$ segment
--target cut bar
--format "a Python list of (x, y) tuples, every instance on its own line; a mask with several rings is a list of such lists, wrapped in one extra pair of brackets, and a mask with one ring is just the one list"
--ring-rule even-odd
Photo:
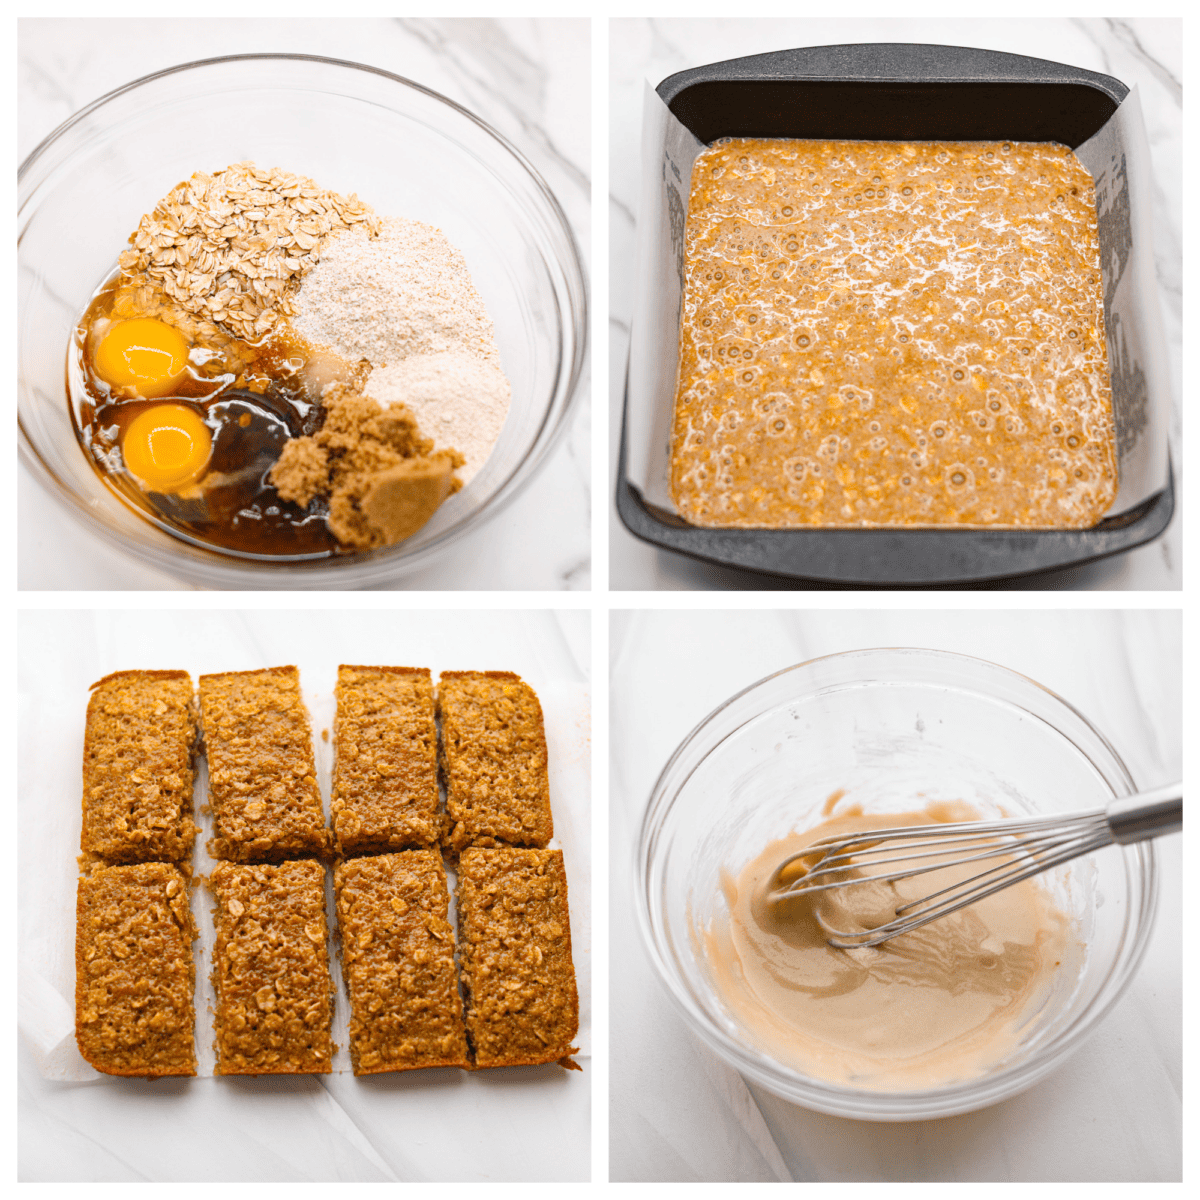
[(76, 960), (76, 1039), (81, 1054), (96, 1070), (109, 1075), (149, 1077), (196, 1075), (193, 992), (195, 975), (191, 944), (197, 933), (189, 907), (187, 881), (178, 868), (164, 862), (111, 866), (96, 865), (80, 878), (77, 895)]
[(199, 686), (209, 770), (209, 786), (216, 836), (207, 844), (212, 857), (239, 862), (262, 862), (328, 852), (330, 842), (317, 783), (308, 714), (300, 695), (298, 669), (291, 666), (262, 670), (200, 676)]
[(442, 735), (441, 760), (450, 826), (446, 844), (452, 853), (469, 846), (522, 845), (544, 847), (553, 835), (547, 768), (547, 751), (541, 706), (534, 691), (515, 674), (507, 672), (445, 672), (440, 676), (437, 703)]
[(442, 832), (437, 779), (437, 736), (434, 715), (434, 694), (429, 670), (403, 667), (369, 667), (341, 665), (338, 672), (335, 736), (336, 760), (330, 813), (338, 853), (346, 856), (437, 846)]
[(207, 883), (215, 898), (216, 945), (214, 951), (213, 979), (218, 1001), (215, 1021), (217, 1060), (216, 1075), (327, 1073), (331, 1071), (332, 984), (328, 965), (323, 866), (318, 861), (302, 860), (270, 865), (217, 864)]
[(355, 1075), (440, 1066), (470, 1067), (460, 996), (457, 989), (454, 961), (454, 933), (447, 919), (449, 893), (439, 851), (414, 850), (341, 862), (334, 870), (344, 973), (351, 1005), (350, 1050)]
[(93, 685), (87, 712), (83, 755), (82, 852), (114, 864), (154, 861), (179, 862), (190, 858), (198, 828), (193, 820), (193, 749), (196, 737), (196, 716), (191, 678), (186, 671), (127, 671), (111, 674)]
[(566, 881), (561, 850), (468, 848), (459, 859), (457, 897), (461, 974), (467, 996), (466, 1023), (476, 1066), (482, 1068), (555, 1062), (574, 1067), (568, 1058), (578, 1029), (578, 999), (572, 958)]

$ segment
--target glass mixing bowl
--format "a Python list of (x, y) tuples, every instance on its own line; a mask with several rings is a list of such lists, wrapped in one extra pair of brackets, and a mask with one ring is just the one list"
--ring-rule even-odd
[(688, 1025), (731, 1066), (780, 1097), (813, 1110), (849, 1118), (898, 1122), (941, 1117), (985, 1107), (1025, 1089), (1049, 1073), (1086, 1038), (1122, 993), (1145, 951), (1158, 896), (1154, 843), (1115, 846), (1040, 876), (1059, 908), (1074, 919), (1084, 951), (1075, 969), (1065, 971), (1038, 1012), (1026, 1023), (1016, 1048), (983, 1077), (918, 1091), (876, 1091), (825, 1082), (783, 1065), (759, 1049), (726, 1010), (710, 978), (696, 933), (728, 912), (718, 877), (723, 867), (735, 873), (777, 836), (818, 824), (825, 799), (838, 788), (869, 811), (905, 811), (919, 792), (928, 800), (966, 800), (985, 817), (1095, 808), (1136, 790), (1128, 770), (1105, 737), (1069, 704), (1028, 678), (979, 659), (920, 649), (873, 649), (829, 656), (783, 670), (738, 693), (704, 720), (675, 751), (652, 792), (637, 847), (641, 930), (657, 970)]
[[(577, 246), (561, 208), (534, 168), (495, 129), (447, 99), (406, 79), (363, 65), (300, 55), (247, 55), (194, 62), (154, 74), (108, 94), (68, 120), (31, 154), (19, 172), (18, 410), (20, 454), (44, 487), (95, 534), (146, 563), (193, 583), (220, 588), (362, 587), (402, 578), (504, 507), (529, 482), (564, 430), (579, 385), (586, 348), (586, 285)], [(132, 229), (174, 185), (198, 170), (213, 170), (246, 158), (309, 176), (328, 189), (357, 194), (382, 215), (402, 215), (438, 226), (463, 254), (490, 314), (514, 400), (491, 459), (469, 486), (448, 500), (418, 534), (394, 547), (303, 562), (235, 555), (186, 541), (125, 504), (100, 479), (76, 439), (65, 394), (67, 357), (74, 325), (94, 291), (112, 271)]]

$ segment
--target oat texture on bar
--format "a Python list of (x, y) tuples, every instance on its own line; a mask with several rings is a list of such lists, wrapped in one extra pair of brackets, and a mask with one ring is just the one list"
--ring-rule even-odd
[(300, 694), (299, 671), (294, 666), (200, 676), (200, 696), (209, 771), (209, 789), (216, 836), (207, 845), (214, 858), (242, 862), (260, 862), (328, 852), (330, 842), (316, 778), (309, 717)]
[(214, 868), (207, 883), (215, 898), (216, 945), (213, 954), (213, 979), (217, 997), (215, 1024), (218, 1075), (329, 1073), (331, 1069), (332, 984), (328, 965), (323, 866), (312, 859), (275, 864), (243, 865), (220, 863)]
[(462, 852), (458, 866), (457, 904), (461, 973), (466, 995), (466, 1024), (476, 1066), (481, 1068), (556, 1062), (571, 1067), (572, 1042), (578, 1031), (578, 998), (572, 957), (566, 880), (561, 850), (471, 847)]
[(82, 852), (113, 863), (152, 861), (179, 862), (189, 858), (198, 829), (193, 820), (193, 753), (197, 723), (191, 678), (185, 671), (123, 671), (108, 676), (93, 685), (87, 711), (83, 753)]
[(335, 764), (330, 815), (339, 854), (348, 856), (438, 845), (442, 829), (437, 780), (437, 735), (434, 716), (434, 692), (428, 668), (340, 666), (336, 691)]
[(340, 862), (334, 872), (343, 967), (351, 1006), (350, 1048), (354, 1074), (360, 1075), (438, 1066), (470, 1066), (454, 961), (454, 933), (447, 919), (449, 896), (441, 854), (435, 850), (412, 850)]
[(77, 895), (76, 956), (76, 1039), (81, 1054), (96, 1070), (109, 1075), (148, 1077), (195, 1075), (194, 1026), (194, 965), (191, 944), (197, 933), (189, 906), (187, 880), (177, 867), (163, 862), (108, 866), (95, 864), (79, 879)]
[(544, 847), (553, 835), (543, 714), (535, 691), (517, 675), (509, 672), (443, 672), (439, 679), (437, 707), (441, 728), (441, 767), (446, 789), (446, 805), (450, 826), (446, 845), (453, 854), (468, 846), (520, 845)]

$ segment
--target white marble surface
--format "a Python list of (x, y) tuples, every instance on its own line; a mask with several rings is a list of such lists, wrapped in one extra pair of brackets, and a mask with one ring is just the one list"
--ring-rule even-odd
[(1165, 1181), (1181, 1179), (1181, 1034), (1182, 836), (1159, 841), (1162, 883), (1158, 917), (1145, 960), (1124, 996), (1079, 1051), (1047, 1079), (1020, 1095), (980, 1112), (932, 1122), (886, 1125), (828, 1117), (794, 1107), (745, 1082), (689, 1032), (661, 987), (635, 930), (632, 847), (653, 781), (680, 740), (724, 699), (777, 669), (828, 653), (877, 646), (920, 646), (972, 654), (1023, 672), (1071, 701), (1111, 740), (1141, 787), (1175, 780), (1181, 771), (1181, 614), (1174, 611), (910, 611), (614, 612), (610, 643), (611, 929), (628, 931), (610, 973), (610, 1168), (612, 1180), (955, 1181)]
[[(28, 19), (18, 22), (18, 153), (20, 161), (68, 116), (113, 88), (170, 65), (225, 54), (273, 51), (322, 55), (373, 65), (413, 79), (476, 112), (512, 141), (540, 171), (564, 208), (587, 265), (590, 245), (590, 25), (588, 19), (502, 19), (196, 20)], [(575, 416), (564, 438), (531, 485), (506, 511), (452, 547), (445, 556), (403, 582), (413, 590), (473, 589), (561, 590), (590, 588), (590, 403), (586, 365)], [(189, 589), (187, 585), (115, 554), (76, 525), (22, 468), (19, 492), (19, 578), (22, 589)]]
[[(589, 1179), (591, 1090), (590, 751), (590, 618), (579, 611), (237, 611), (175, 605), (168, 610), (32, 611), (20, 619), (19, 711), (22, 749), (18, 817), (22, 890), (18, 910), (18, 1175), (22, 1181), (81, 1182), (150, 1181), (576, 1181)], [(89, 684), (111, 671), (137, 665), (186, 668), (191, 673), (297, 663), (315, 734), (331, 725), (337, 663), (381, 661), (454, 669), (515, 669), (536, 688), (545, 706), (557, 844), (564, 852), (570, 886), (573, 949), (581, 999), (579, 1074), (553, 1066), (466, 1073), (448, 1068), (355, 1079), (345, 1047), (347, 1004), (335, 954), (334, 1073), (323, 1076), (136, 1081), (99, 1075), (83, 1061), (73, 1041), (73, 915), (79, 832), (79, 758)], [(202, 1077), (211, 1069), (211, 955), (203, 951), (197, 967), (197, 1037)], [(211, 939), (210, 900), (202, 892), (191, 897), (204, 948)], [(315, 738), (317, 773), (327, 807), (332, 748)], [(201, 834), (192, 867), (199, 874), (212, 869)]]
[[(1170, 439), (1177, 491), (1176, 515), (1165, 534), (1152, 544), (1096, 564), (1036, 576), (1001, 588), (1029, 590), (1054, 589), (1166, 590), (1182, 588), (1180, 387), (1182, 352), (1182, 26), (1180, 20), (1144, 18), (1130, 20), (1082, 19), (722, 19), (615, 19), (610, 26), (610, 387), (610, 479), (615, 479), (632, 294), (628, 265), (634, 253), (639, 164), (634, 148), (640, 141), (642, 90), (647, 79), (653, 86), (676, 71), (720, 60), (796, 46), (881, 41), (973, 46), (1056, 60), (1109, 74), (1140, 90), (1155, 172), (1154, 243), (1174, 397)], [(786, 586), (750, 573), (708, 566), (640, 542), (621, 525), (610, 496), (610, 586), (615, 590), (770, 590)]]

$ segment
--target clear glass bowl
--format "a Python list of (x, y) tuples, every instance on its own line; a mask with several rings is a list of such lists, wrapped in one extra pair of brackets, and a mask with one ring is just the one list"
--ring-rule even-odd
[(1085, 1039), (1122, 993), (1145, 951), (1158, 896), (1154, 843), (1114, 846), (1041, 877), (1059, 906), (1074, 918), (1085, 950), (1077, 971), (1064, 974), (1009, 1056), (980, 1078), (920, 1091), (885, 1092), (839, 1085), (803, 1075), (758, 1049), (729, 1014), (715, 991), (694, 933), (728, 911), (718, 878), (722, 867), (735, 871), (781, 833), (818, 824), (821, 805), (840, 787), (873, 811), (904, 811), (919, 791), (930, 799), (963, 799), (988, 817), (1097, 807), (1136, 790), (1130, 773), (1101, 733), (1067, 702), (1025, 677), (980, 659), (920, 649), (875, 649), (828, 656), (771, 675), (730, 699), (702, 722), (675, 751), (652, 792), (637, 848), (641, 930), (660, 976), (691, 1029), (740, 1073), (788, 1101), (828, 1114), (865, 1120), (906, 1121), (947, 1116), (988, 1106), (1027, 1088), (1050, 1072)]
[[(19, 173), (18, 409), (20, 454), (44, 487), (96, 535), (149, 564), (195, 584), (219, 588), (365, 587), (401, 578), (501, 509), (528, 483), (564, 430), (580, 380), (586, 349), (586, 287), (577, 245), (557, 201), (533, 167), (497, 132), (458, 105), (408, 80), (359, 64), (298, 55), (245, 55), (190, 63), (146, 77), (105, 96), (66, 121), (29, 156)], [(291, 170), (341, 193), (356, 193), (383, 215), (403, 215), (438, 226), (463, 253), (492, 318), (514, 401), (490, 461), (468, 487), (448, 500), (421, 531), (396, 547), (305, 562), (232, 555), (185, 541), (126, 505), (101, 481), (82, 450), (72, 427), (64, 389), (72, 328), (96, 287), (109, 275), (138, 220), (180, 180), (244, 159)]]

